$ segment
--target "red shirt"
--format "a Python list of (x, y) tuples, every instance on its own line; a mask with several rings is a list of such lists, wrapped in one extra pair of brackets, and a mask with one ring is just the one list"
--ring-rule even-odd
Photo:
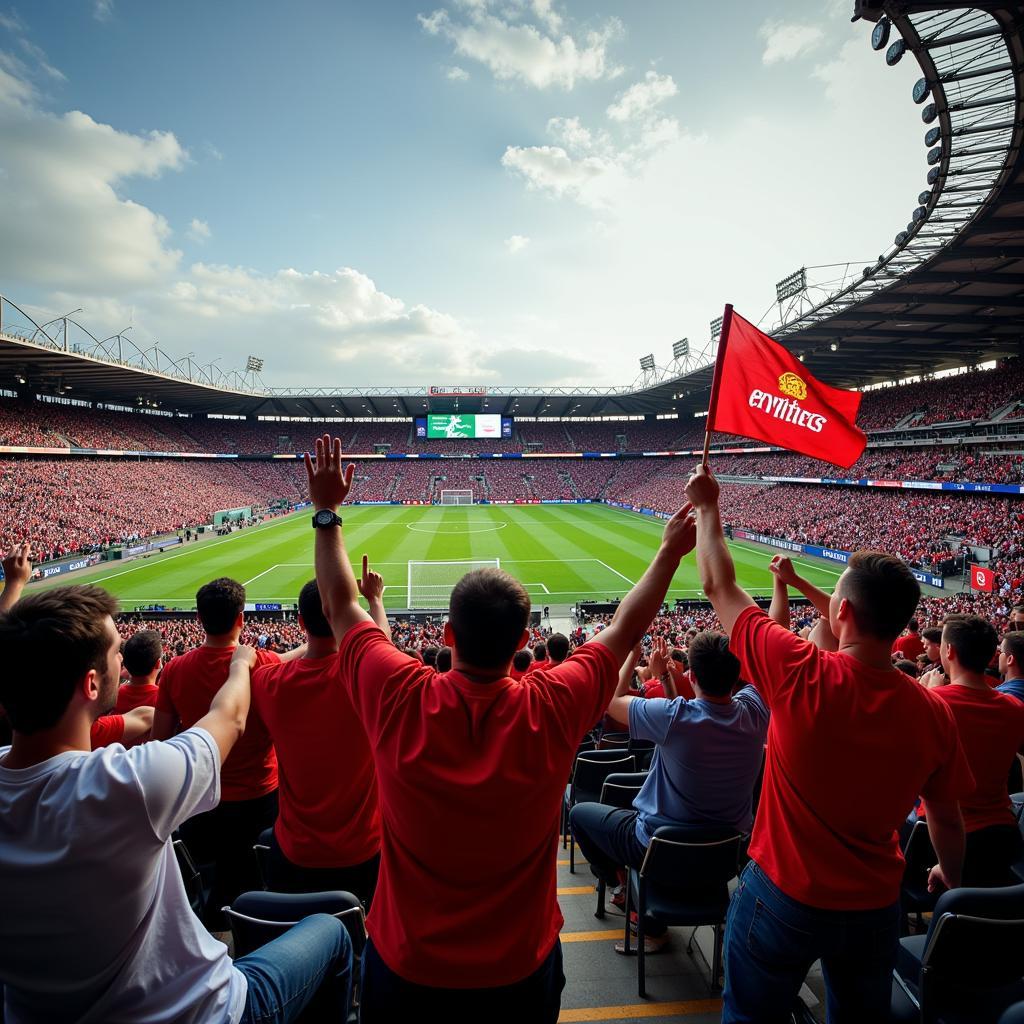
[(341, 683), (339, 658), (332, 654), (325, 658), (301, 658), (255, 670), (252, 677), (252, 704), (266, 726), (277, 752), (279, 778), (279, 813), (274, 830), (281, 849), (292, 863), (309, 868), (349, 867), (372, 858), (380, 849), (380, 825), (376, 779), (367, 736)]
[(974, 784), (948, 704), (895, 669), (872, 669), (846, 654), (824, 652), (778, 625), (759, 609), (750, 607), (741, 614), (732, 630), (731, 647), (742, 663), (745, 678), (754, 680), (771, 711), (763, 787), (749, 855), (781, 890), (799, 902), (821, 909), (864, 910), (892, 905), (898, 898), (904, 863), (898, 847), (897, 831), (920, 794), (938, 800), (957, 800), (972, 793)]
[(121, 714), (142, 706), (156, 706), (159, 688), (156, 683), (144, 685), (124, 684), (120, 685), (114, 711)]
[(94, 750), (98, 748), (122, 741), (125, 729), (125, 720), (122, 714), (109, 714), (97, 718), (93, 723), (90, 733), (91, 746)]
[(987, 689), (983, 691), (955, 684), (949, 684), (931, 691), (949, 706), (957, 725), (961, 742), (976, 783), (973, 793), (960, 801), (966, 831), (971, 832), (993, 825), (1017, 825), (1011, 808), (1007, 786), (1009, 773), (1014, 757), (1024, 746), (1024, 704), (1006, 694)]
[[(177, 716), (183, 730), (191, 727), (207, 714), (213, 698), (227, 679), (234, 647), (217, 648), (202, 646), (172, 659), (163, 669), (156, 708)], [(251, 707), (244, 733), (232, 749), (221, 770), (221, 792), (223, 801), (237, 801), (257, 798), (273, 791), (278, 786), (277, 761), (272, 741), (258, 712)], [(280, 662), (278, 655), (265, 650), (257, 650), (257, 667)]]
[(911, 633), (897, 639), (893, 646), (893, 651), (899, 653), (904, 659), (912, 662), (916, 662), (917, 657), (925, 652), (925, 645), (919, 634)]
[[(439, 674), (397, 650), (374, 624), (366, 622), (348, 630), (340, 646), (342, 678), (365, 727), (376, 764), (382, 819), (381, 869), (368, 926), (379, 955), (393, 972), (413, 983), (437, 987), (480, 988), (513, 984), (535, 971), (552, 950), (563, 921), (556, 899), (556, 832), (565, 786), (580, 737), (600, 718), (617, 684), (618, 665), (601, 643), (588, 642), (556, 670), (531, 672), (518, 683), (508, 678), (487, 684), (475, 683), (457, 671)], [(487, 856), (465, 839), (472, 833), (488, 840)]]

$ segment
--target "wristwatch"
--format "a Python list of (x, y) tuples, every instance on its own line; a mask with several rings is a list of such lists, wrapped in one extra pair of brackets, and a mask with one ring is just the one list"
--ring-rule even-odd
[(332, 510), (328, 509), (321, 509), (314, 514), (312, 518), (312, 526), (315, 528), (323, 528), (337, 526), (342, 526), (343, 519)]

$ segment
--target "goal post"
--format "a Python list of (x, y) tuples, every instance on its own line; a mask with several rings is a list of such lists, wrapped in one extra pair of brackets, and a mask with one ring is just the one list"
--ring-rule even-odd
[(440, 492), (440, 501), (441, 505), (474, 505), (474, 493), (472, 489), (442, 489)]
[(448, 610), (452, 589), (466, 573), (483, 568), (500, 568), (500, 559), (454, 561), (408, 561), (407, 608), (412, 609), (433, 609)]

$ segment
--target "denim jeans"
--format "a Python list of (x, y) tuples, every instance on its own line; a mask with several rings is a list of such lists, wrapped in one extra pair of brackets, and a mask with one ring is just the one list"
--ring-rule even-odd
[(383, 961), (370, 940), (363, 953), (360, 1017), (361, 1024), (386, 1024), (427, 1019), (450, 1024), (555, 1024), (559, 1016), (561, 995), (565, 982), (560, 941), (556, 940), (551, 952), (537, 970), (522, 980), (513, 984), (489, 988), (433, 988), (412, 983), (395, 974)]
[(347, 932), (341, 922), (326, 913), (306, 917), (284, 934), (235, 962), (234, 966), (246, 976), (248, 987), (245, 1008), (239, 1024), (290, 1024), (312, 1003), (314, 1019), (341, 1024), (347, 1020), (351, 998), (352, 978), (352, 945)]
[[(618, 874), (623, 867), (639, 870), (648, 849), (638, 838), (636, 832), (637, 811), (613, 808), (605, 804), (586, 802), (574, 805), (570, 813), (570, 829), (593, 874), (610, 886), (620, 885)], [(645, 921), (645, 935), (658, 938), (667, 931), (667, 925), (648, 917)]]
[(899, 943), (899, 904), (861, 911), (822, 910), (795, 901), (780, 891), (753, 861), (744, 870), (730, 904), (725, 935), (725, 981), (723, 1024), (750, 1022), (758, 1024), (786, 1024), (804, 978), (814, 962), (820, 958), (827, 991), (827, 1024), (882, 1024), (889, 1019), (891, 984)]

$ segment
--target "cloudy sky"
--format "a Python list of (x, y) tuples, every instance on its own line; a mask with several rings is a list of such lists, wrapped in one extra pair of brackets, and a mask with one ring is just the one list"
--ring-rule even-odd
[(133, 323), (136, 342), (240, 368), (249, 352), (264, 357), (267, 385), (631, 383), (644, 353), (665, 365), (676, 338), (703, 345), (725, 301), (755, 322), (771, 309), (775, 281), (798, 267), (873, 261), (906, 223), (926, 176), (924, 128), (909, 95), (918, 68), (910, 58), (891, 70), (869, 46), (869, 24), (851, 24), (849, 0), (723, 0), (708, 5), (684, 0), (385, 0), (233, 0), (143, 4), (119, 0), (0, 0), (0, 293), (50, 317), (81, 305), (79, 319), (101, 338)]

